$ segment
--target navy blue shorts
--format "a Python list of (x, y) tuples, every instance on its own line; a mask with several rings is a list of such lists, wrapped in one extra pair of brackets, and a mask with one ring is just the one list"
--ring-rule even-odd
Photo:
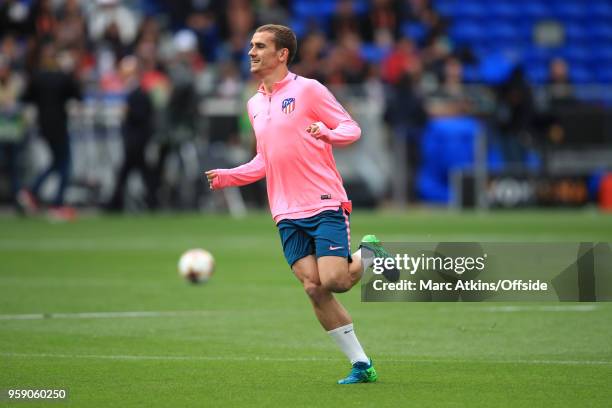
[(336, 256), (347, 258), (351, 263), (350, 242), (350, 224), (349, 213), (341, 207), (337, 210), (327, 210), (311, 217), (300, 219), (285, 219), (277, 224), (279, 231), (286, 260), (290, 266), (300, 259), (309, 255), (315, 254), (317, 258), (324, 256)]

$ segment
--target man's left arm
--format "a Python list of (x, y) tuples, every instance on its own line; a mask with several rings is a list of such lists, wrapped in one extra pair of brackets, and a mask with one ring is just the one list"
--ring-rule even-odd
[(351, 144), (360, 138), (361, 130), (359, 126), (325, 86), (317, 82), (313, 89), (313, 109), (316, 116), (319, 120), (308, 127), (306, 131), (316, 138), (322, 140), (335, 146), (345, 146)]

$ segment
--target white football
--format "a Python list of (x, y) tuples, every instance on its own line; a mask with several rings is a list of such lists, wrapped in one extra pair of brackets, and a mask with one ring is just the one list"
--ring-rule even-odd
[(208, 281), (213, 273), (215, 264), (214, 259), (210, 252), (203, 249), (190, 249), (182, 254), (179, 260), (178, 267), (179, 274), (185, 279), (193, 283), (202, 283)]

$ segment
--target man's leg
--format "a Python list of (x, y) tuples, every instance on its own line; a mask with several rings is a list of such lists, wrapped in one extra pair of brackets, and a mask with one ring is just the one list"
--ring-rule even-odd
[(361, 276), (361, 272), (349, 274), (349, 266), (346, 258), (331, 256), (322, 257), (317, 260), (312, 254), (294, 263), (293, 270), (296, 276), (301, 282), (312, 303), (316, 315), (319, 321), (353, 365), (351, 372), (347, 377), (338, 382), (342, 384), (349, 384), (376, 381), (377, 375), (355, 334), (351, 317), (343, 306), (333, 295), (333, 290), (345, 291), (351, 288)]
[(64, 193), (69, 183), (71, 167), (71, 154), (69, 140), (59, 142), (52, 142), (51, 147), (54, 157), (54, 165), (58, 172), (60, 181), (56, 195), (52, 205), (59, 207), (64, 205)]
[(346, 310), (335, 298), (330, 290), (322, 286), (319, 276), (317, 261), (314, 255), (310, 255), (302, 258), (293, 264), (292, 268), (294, 273), (301, 283), (313, 306), (314, 312), (324, 329), (328, 331), (344, 325), (352, 323), (351, 317)]
[[(332, 214), (335, 218), (324, 223), (317, 219), (313, 229), (308, 220), (284, 221), (278, 224), (285, 255), (295, 274), (302, 284), (312, 304), (318, 320), (348, 358), (353, 366), (350, 374), (338, 383), (347, 384), (376, 381), (377, 376), (371, 361), (364, 352), (355, 334), (351, 318), (347, 311), (334, 296), (332, 292), (346, 292), (361, 278), (361, 260), (359, 256), (349, 270), (348, 256), (349, 241), (348, 217), (338, 217), (338, 214)], [(317, 259), (313, 254), (314, 252), (326, 254)], [(329, 217), (330, 213), (322, 216)]]

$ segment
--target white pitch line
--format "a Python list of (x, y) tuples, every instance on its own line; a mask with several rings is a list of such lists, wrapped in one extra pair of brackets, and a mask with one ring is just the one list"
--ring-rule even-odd
[(216, 313), (215, 311), (129, 311), (125, 312), (95, 312), (73, 313), (55, 313), (33, 314), (24, 314), (0, 315), (0, 320), (33, 320), (56, 319), (94, 319), (117, 318), (135, 318), (164, 317), (197, 316), (210, 315)]
[(599, 306), (592, 304), (588, 304), (586, 305), (551, 305), (529, 306), (492, 306), (480, 309), (480, 311), (493, 312), (590, 312), (598, 310)]
[[(346, 360), (337, 358), (297, 357), (288, 358), (278, 357), (244, 356), (174, 356), (152, 355), (108, 355), (86, 354), (65, 354), (43, 353), (12, 353), (0, 352), (0, 357), (11, 358), (49, 358), (72, 359), (90, 359), (113, 360), (136, 361), (145, 361), (149, 360), (158, 361), (231, 361), (240, 362), (257, 361), (280, 362), (298, 362), (302, 361), (323, 362), (344, 361)], [(431, 358), (425, 359), (378, 358), (376, 361), (388, 363), (429, 363), (452, 364), (514, 364), (567, 365), (608, 365), (612, 366), (612, 361), (594, 360), (527, 360), (523, 359), (511, 360), (490, 360), (474, 359), (470, 360), (440, 359)]]
[[(151, 239), (140, 237), (135, 237), (131, 239), (113, 238), (112, 240), (106, 239), (85, 240), (81, 239), (45, 238), (41, 238), (34, 240), (24, 240), (14, 239), (12, 240), (0, 239), (0, 252), (24, 251), (97, 251), (170, 250), (183, 250), (191, 245), (195, 242), (201, 241), (202, 237), (184, 237), (179, 240), (175, 240), (168, 242), (158, 239)], [(273, 236), (242, 236), (238, 237), (215, 237), (215, 245), (230, 245), (242, 248), (250, 248), (261, 247), (263, 243), (271, 243), (277, 239)]]
[(87, 359), (129, 360), (138, 361), (142, 360), (169, 361), (264, 361), (283, 362), (306, 361), (344, 361), (341, 359), (309, 358), (282, 358), (270, 357), (248, 356), (173, 356), (147, 355), (106, 355), (84, 354), (61, 354), (39, 353), (0, 353), (0, 357), (36, 358), (56, 358)]
[[(113, 312), (88, 312), (19, 314), (0, 315), (0, 320), (34, 320), (57, 319), (98, 319), (121, 318), (144, 318), (167, 317), (196, 316), (202, 316), (226, 312), (218, 311), (193, 310), (191, 311), (135, 311)], [(511, 312), (591, 312), (599, 309), (598, 305), (589, 304), (587, 305), (551, 305), (529, 306), (493, 306), (474, 309), (474, 311), (495, 312), (500, 312), (504, 313)]]

